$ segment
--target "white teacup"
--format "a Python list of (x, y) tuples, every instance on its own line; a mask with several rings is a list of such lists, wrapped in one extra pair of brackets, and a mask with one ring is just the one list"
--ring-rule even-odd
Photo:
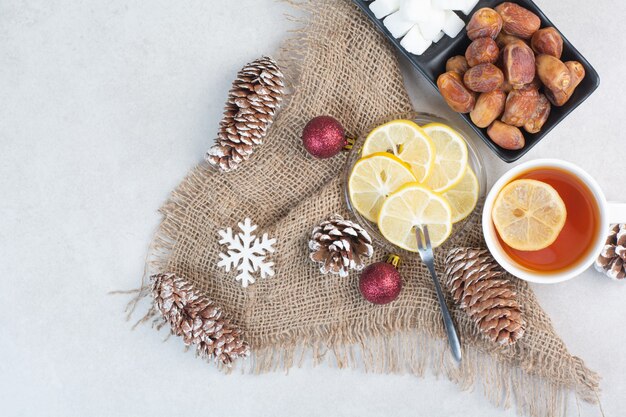
[[(503, 175), (494, 185), (487, 195), (482, 216), (482, 226), (484, 235), (488, 248), (495, 259), (502, 267), (513, 275), (530, 282), (541, 283), (554, 283), (566, 281), (579, 275), (593, 264), (600, 253), (605, 243), (610, 223), (626, 223), (626, 203), (608, 203), (598, 183), (587, 173), (579, 167), (569, 162), (556, 159), (539, 159), (520, 164)], [(494, 203), (501, 189), (518, 176), (535, 168), (556, 168), (568, 172), (586, 184), (595, 198), (599, 211), (599, 225), (593, 240), (592, 248), (584, 258), (579, 260), (573, 266), (553, 272), (537, 272), (519, 264), (510, 257), (502, 247), (493, 223), (491, 215)]]

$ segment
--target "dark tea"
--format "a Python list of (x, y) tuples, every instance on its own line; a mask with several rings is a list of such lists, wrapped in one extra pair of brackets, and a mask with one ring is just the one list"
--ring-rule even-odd
[(530, 179), (544, 182), (550, 185), (558, 192), (566, 207), (567, 215), (565, 224), (557, 238), (549, 247), (536, 251), (523, 251), (511, 248), (498, 237), (501, 246), (511, 259), (522, 267), (538, 272), (552, 273), (572, 267), (589, 255), (592, 250), (600, 225), (600, 212), (595, 196), (585, 183), (570, 172), (552, 167), (537, 167), (523, 173), (511, 180)]

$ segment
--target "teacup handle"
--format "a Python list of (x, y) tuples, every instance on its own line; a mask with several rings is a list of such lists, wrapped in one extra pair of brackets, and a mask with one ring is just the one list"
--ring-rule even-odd
[(607, 211), (608, 219), (610, 224), (619, 223), (626, 223), (626, 203), (614, 202), (608, 202), (607, 207)]

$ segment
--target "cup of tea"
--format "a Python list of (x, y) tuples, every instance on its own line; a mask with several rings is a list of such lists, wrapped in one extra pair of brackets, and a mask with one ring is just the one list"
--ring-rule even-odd
[[(538, 159), (521, 164), (504, 174), (494, 185), (486, 197), (482, 220), (483, 233), (488, 247), (495, 260), (511, 274), (527, 281), (538, 283), (555, 283), (565, 281), (577, 276), (591, 266), (604, 247), (610, 224), (626, 222), (626, 203), (608, 203), (597, 182), (587, 173), (579, 167), (569, 162), (555, 159)], [(493, 219), (494, 206), (502, 190), (516, 180), (534, 180), (551, 186), (558, 194), (566, 210), (564, 223), (560, 223), (561, 228), (555, 240), (545, 248), (533, 250), (522, 250), (509, 246), (500, 235)], [(525, 215), (520, 212), (520, 220)]]

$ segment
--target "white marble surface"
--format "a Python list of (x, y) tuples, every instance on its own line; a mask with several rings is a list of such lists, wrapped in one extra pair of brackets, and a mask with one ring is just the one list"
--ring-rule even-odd
[[(291, 26), (282, 16), (289, 6), (269, 0), (97, 1), (43, 0), (1, 0), (0, 5), (0, 301), (0, 414), (6, 416), (172, 416), (176, 415), (339, 416), (393, 415), (456, 416), (514, 416), (515, 412), (492, 408), (479, 391), (463, 392), (445, 379), (374, 375), (322, 366), (260, 376), (238, 375), (225, 376), (183, 351), (177, 340), (161, 343), (163, 336), (144, 326), (132, 332), (122, 313), (127, 298), (107, 295), (108, 291), (137, 286), (147, 245), (159, 220), (157, 209), (171, 190), (201, 157), (214, 135), (231, 77), (241, 64), (263, 53), (272, 53)], [(556, 2), (537, 0), (541, 7), (594, 65), (603, 78), (600, 90), (525, 158), (558, 157), (578, 163), (598, 178), (610, 199), (626, 199), (624, 176), (624, 76), (626, 43), (622, 32), (625, 4), (610, 0)], [(535, 287), (538, 297), (572, 352), (603, 375), (603, 403), (606, 416), (620, 416), (626, 408), (626, 330), (626, 283), (614, 283), (590, 271), (577, 279), (561, 285)], [(409, 69), (405, 77), (418, 108), (454, 117), (428, 84)], [(487, 157), (491, 182), (508, 167), (494, 157)], [(583, 407), (582, 415), (600, 415), (597, 408)]]

